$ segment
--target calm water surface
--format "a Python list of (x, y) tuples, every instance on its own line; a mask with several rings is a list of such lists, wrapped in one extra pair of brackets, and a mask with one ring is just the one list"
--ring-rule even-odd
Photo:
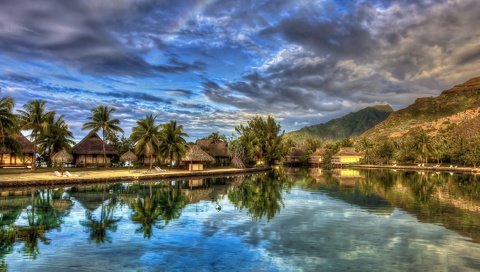
[(317, 169), (287, 169), (257, 175), (189, 180), (162, 181), (149, 183), (123, 183), (103, 185), (75, 186), (67, 188), (47, 188), (0, 190), (0, 271), (269, 271), (480, 271), (480, 177), (469, 175), (382, 171), (339, 170), (324, 174)]

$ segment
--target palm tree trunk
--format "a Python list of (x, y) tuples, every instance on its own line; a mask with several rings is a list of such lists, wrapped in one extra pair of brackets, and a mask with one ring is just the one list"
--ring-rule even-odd
[(36, 169), (36, 161), (37, 145), (37, 135), (35, 135), (34, 139), (33, 148), (32, 165), (32, 171), (35, 171)]
[(103, 160), (105, 167), (107, 167), (106, 156), (105, 140), (105, 130), (102, 130), (102, 138), (103, 136), (102, 145), (103, 149), (104, 161)]
[(154, 155), (150, 154), (150, 163), (149, 170), (153, 169), (152, 168), (153, 162), (153, 156)]

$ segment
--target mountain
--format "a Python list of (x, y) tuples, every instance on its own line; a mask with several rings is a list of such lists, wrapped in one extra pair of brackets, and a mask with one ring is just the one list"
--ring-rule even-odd
[(478, 133), (478, 129), (480, 126), (480, 77), (476, 77), (443, 92), (439, 96), (433, 97), (418, 98), (412, 105), (398, 111), (394, 112), (385, 120), (361, 135), (372, 138), (396, 138), (401, 137), (413, 130), (420, 128), (425, 130), (429, 135), (434, 136), (439, 134), (450, 135), (466, 135)]
[(340, 118), (330, 120), (326, 123), (305, 127), (299, 130), (287, 133), (287, 137), (298, 137), (313, 136), (325, 139), (340, 139), (359, 135), (387, 118), (393, 111), (390, 105), (380, 105), (368, 107), (358, 111), (350, 113)]

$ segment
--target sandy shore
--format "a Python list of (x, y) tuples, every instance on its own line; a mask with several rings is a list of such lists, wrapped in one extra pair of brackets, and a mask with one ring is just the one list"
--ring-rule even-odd
[(18, 186), (47, 185), (89, 183), (146, 180), (170, 178), (191, 177), (237, 174), (267, 171), (272, 168), (249, 168), (245, 169), (227, 168), (222, 168), (216, 169), (212, 168), (207, 170), (190, 172), (187, 170), (168, 170), (164, 172), (141, 170), (135, 170), (117, 169), (93, 171), (80, 171), (72, 172), (73, 177), (57, 177), (52, 172), (35, 172), (7, 174), (0, 175), (0, 187), (14, 187)]
[(419, 171), (423, 171), (444, 172), (465, 173), (469, 173), (480, 174), (480, 168), (466, 167), (457, 167), (441, 166), (437, 167), (432, 165), (423, 166), (405, 165), (349, 165), (348, 168), (352, 168), (375, 169), (394, 169), (398, 170)]

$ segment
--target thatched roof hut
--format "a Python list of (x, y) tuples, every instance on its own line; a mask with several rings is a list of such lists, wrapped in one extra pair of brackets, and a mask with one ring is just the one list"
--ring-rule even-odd
[(126, 162), (127, 161), (136, 161), (138, 159), (136, 155), (131, 151), (127, 151), (127, 152), (123, 154), (120, 158), (120, 161)]
[[(72, 155), (103, 155), (103, 140), (99, 137), (97, 133), (92, 131), (72, 148)], [(105, 144), (106, 155), (118, 155), (118, 153), (111, 145)]]
[[(22, 153), (25, 154), (33, 154), (33, 143), (24, 136), (24, 135), (20, 133), (16, 136), (16, 140), (22, 147)], [(0, 147), (0, 153), (11, 153), (11, 151), (10, 150), (2, 149)], [(2, 137), (0, 137), (0, 142), (2, 139)]]
[(73, 162), (73, 156), (65, 150), (63, 149), (52, 156), (52, 160), (53, 162), (62, 163), (66, 163)]
[(202, 148), (205, 148), (212, 156), (216, 158), (219, 157), (231, 157), (228, 151), (228, 148), (226, 143), (222, 141), (220, 142), (215, 142), (214, 140), (210, 139), (201, 139), (203, 140), (198, 140), (197, 139), (196, 144)]
[(302, 149), (293, 147), (292, 149), (291, 147), (286, 157), (286, 162), (292, 164), (296, 163), (300, 163), (304, 153)]
[[(20, 133), (15, 137), (16, 141), (20, 144), (21, 148), (21, 154), (17, 154), (8, 148), (0, 148), (0, 167), (24, 167), (30, 165), (33, 159), (34, 150), (34, 145), (24, 136)], [(2, 139), (0, 137), (0, 142)]]
[(322, 148), (317, 148), (315, 152), (310, 155), (309, 159), (309, 163), (312, 164), (318, 164), (323, 162), (323, 159), (326, 154), (326, 150)]
[(351, 147), (341, 147), (339, 151), (332, 157), (332, 163), (341, 165), (344, 164), (348, 164), (359, 163), (362, 158), (363, 158), (363, 154), (360, 153), (355, 150), (355, 148)]
[(200, 148), (200, 146), (196, 145), (190, 145), (187, 147), (187, 151), (185, 154), (182, 158), (182, 161), (187, 162), (210, 162), (214, 161), (214, 158)]
[(103, 141), (96, 132), (92, 131), (87, 135), (81, 141), (72, 148), (72, 153), (74, 157), (74, 161), (76, 165), (89, 166), (89, 165), (98, 166), (108, 166), (111, 162), (111, 157), (119, 154), (110, 144), (105, 144), (105, 152), (107, 157), (105, 162), (103, 156), (104, 155), (103, 148)]
[(190, 145), (187, 147), (187, 151), (184, 156), (183, 156), (181, 161), (189, 165), (189, 170), (192, 171), (200, 171), (204, 169), (204, 163), (209, 162), (213, 162), (215, 159), (207, 153), (201, 149), (201, 147), (197, 145)]

